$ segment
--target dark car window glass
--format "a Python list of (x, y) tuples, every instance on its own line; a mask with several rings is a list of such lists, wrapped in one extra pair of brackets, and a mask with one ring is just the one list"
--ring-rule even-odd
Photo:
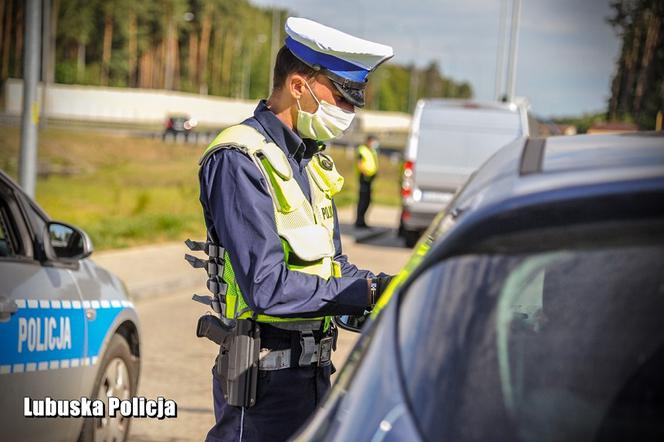
[(405, 386), (422, 434), (450, 440), (521, 440), (525, 441), (592, 440), (649, 440), (664, 433), (664, 331), (661, 322), (664, 312), (664, 246), (658, 245), (562, 251), (516, 256), (467, 256), (449, 260), (425, 272), (407, 291), (400, 306), (398, 339)]
[(13, 214), (10, 204), (17, 210), (17, 205), (9, 199), (11, 195), (8, 190), (0, 187), (0, 257), (15, 257), (23, 254), (23, 250)]
[(10, 234), (8, 213), (4, 203), (0, 201), (0, 257), (10, 257), (15, 256), (15, 248), (12, 240)]

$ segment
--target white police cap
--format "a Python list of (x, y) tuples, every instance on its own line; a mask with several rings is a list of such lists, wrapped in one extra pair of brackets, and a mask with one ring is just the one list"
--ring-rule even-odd
[(394, 56), (392, 47), (362, 39), (304, 18), (291, 17), (286, 20), (285, 28), (287, 36), (285, 44), (296, 57), (306, 64), (328, 76), (336, 87), (348, 101), (357, 106), (361, 107), (365, 105), (364, 94), (368, 75), (382, 63)]

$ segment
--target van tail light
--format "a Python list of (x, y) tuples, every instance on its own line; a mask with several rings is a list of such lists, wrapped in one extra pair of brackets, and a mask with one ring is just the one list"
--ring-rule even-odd
[(412, 195), (413, 187), (414, 161), (406, 161), (404, 164), (403, 170), (401, 190), (401, 194), (402, 198), (406, 198)]

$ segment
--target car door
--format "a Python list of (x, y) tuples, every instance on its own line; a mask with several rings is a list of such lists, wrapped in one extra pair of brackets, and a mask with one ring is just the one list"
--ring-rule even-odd
[(81, 424), (79, 419), (35, 419), (24, 416), (26, 401), (41, 399), (80, 399), (81, 395), (77, 385), (86, 361), (84, 357), (86, 344), (85, 314), (80, 296), (68, 269), (55, 263), (45, 264), (41, 258), (41, 237), (29, 221), (23, 194), (4, 176), (0, 175), (0, 392), (0, 410), (0, 425), (3, 435), (10, 436), (7, 440), (72, 440)]

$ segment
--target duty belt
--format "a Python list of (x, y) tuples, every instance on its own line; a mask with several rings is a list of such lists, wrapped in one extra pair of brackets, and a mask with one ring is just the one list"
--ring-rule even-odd
[[(315, 342), (314, 336), (312, 331), (301, 332), (300, 342), (301, 354), (297, 365), (301, 367), (315, 365), (320, 366), (326, 366), (330, 364), (332, 349), (334, 340), (334, 336), (325, 337), (318, 343)], [(270, 371), (285, 369), (292, 367), (292, 349), (279, 350), (261, 349), (259, 359), (259, 370)]]

